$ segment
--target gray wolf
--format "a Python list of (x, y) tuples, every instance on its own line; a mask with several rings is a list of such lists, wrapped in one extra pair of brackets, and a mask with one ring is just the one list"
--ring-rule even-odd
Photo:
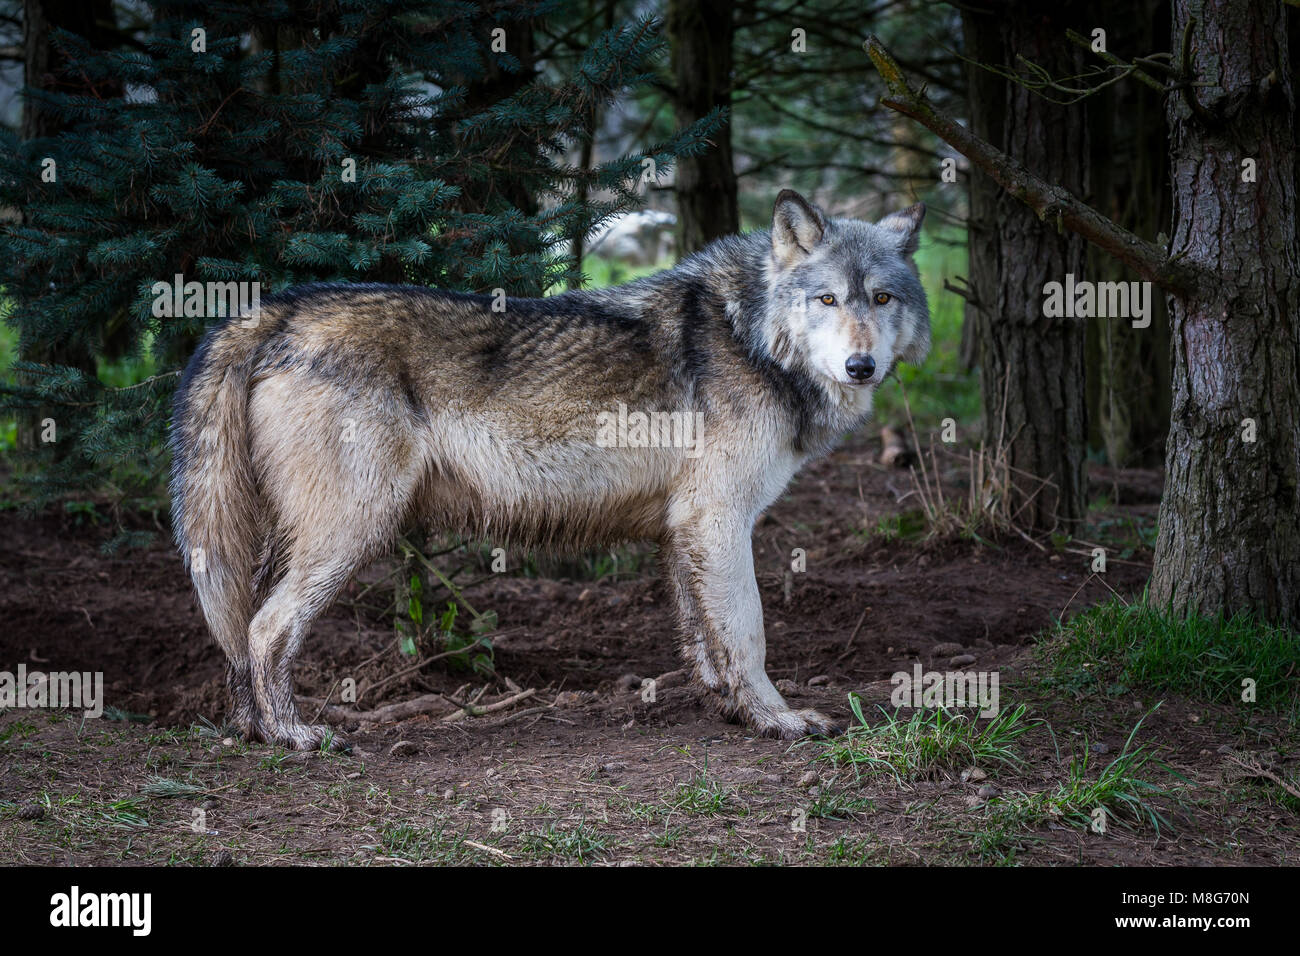
[[(751, 528), (800, 467), (867, 419), (874, 392), (898, 361), (921, 363), (930, 347), (929, 308), (912, 259), (924, 213), (920, 203), (875, 223), (833, 218), (791, 190), (777, 196), (771, 229), (720, 239), (671, 269), (612, 289), (570, 292), (543, 299), (508, 299), (500, 312), (488, 296), (372, 284), (303, 286), (263, 299), (258, 322), (228, 320), (210, 330), (191, 360), (176, 395), (172, 428), (174, 529), (210, 629), (227, 656), (234, 722), (245, 736), (309, 750), (328, 738), (328, 728), (304, 724), (293, 699), (292, 666), (311, 625), (352, 575), (415, 525), (528, 548), (576, 549), (638, 539), (658, 541), (660, 567), (677, 605), (681, 650), (699, 683), (715, 693), (725, 713), (763, 734), (787, 738), (835, 731), (834, 722), (816, 711), (789, 708), (765, 672), (765, 634), (752, 553)], [(610, 413), (698, 423), (689, 442), (609, 441)]]

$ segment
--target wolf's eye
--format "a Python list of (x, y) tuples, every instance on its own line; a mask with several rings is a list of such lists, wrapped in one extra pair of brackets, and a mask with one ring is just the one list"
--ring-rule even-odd
[(884, 292), (877, 292), (874, 296), (874, 301), (879, 305), (887, 304), (892, 298), (891, 294)]
[(819, 296), (819, 301), (826, 306), (832, 306), (836, 304), (836, 299), (834, 295), (829, 293)]

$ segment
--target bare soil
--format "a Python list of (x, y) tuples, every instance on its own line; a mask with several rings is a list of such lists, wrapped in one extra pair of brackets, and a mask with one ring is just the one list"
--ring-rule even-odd
[[(1092, 574), (1081, 545), (890, 535), (891, 520), (915, 504), (908, 473), (875, 465), (879, 443), (864, 435), (803, 474), (756, 530), (755, 551), (768, 631), (768, 671), (793, 701), (848, 717), (848, 694), (860, 693), (869, 717), (889, 701), (889, 675), (921, 665), (943, 671), (957, 653), (974, 656), (973, 668), (1000, 674), (1002, 706), (1026, 704), (1037, 723), (1016, 744), (1023, 765), (984, 767), (984, 781), (964, 780), (956, 770), (914, 780), (855, 773), (816, 759), (822, 745), (766, 740), (721, 719), (679, 668), (670, 609), (648, 553), (629, 570), (593, 579), (486, 574), (465, 593), (477, 609), (496, 611), (495, 674), (485, 678), (443, 659), (391, 680), (414, 663), (398, 651), (390, 621), (374, 609), (384, 568), (370, 569), (316, 627), (300, 659), (296, 680), (308, 718), (351, 677), (361, 690), (357, 712), (440, 693), (430, 711), (400, 722), (343, 719), (351, 753), (291, 753), (235, 740), (219, 729), (224, 711), (223, 658), (208, 635), (164, 526), (154, 546), (112, 558), (100, 552), (110, 530), (84, 514), (0, 515), (0, 669), (101, 671), (115, 719), (86, 720), (67, 711), (0, 710), (0, 863), (106, 864), (711, 863), (839, 863), (1280, 864), (1300, 860), (1296, 804), (1268, 780), (1242, 777), (1226, 752), (1282, 753), (1284, 777), (1296, 730), (1279, 717), (1166, 696), (1074, 694), (1043, 683), (1034, 640), (1057, 619), (1112, 596), (1139, 593), (1149, 570), (1149, 551), (1115, 546), (1105, 575)], [(1062, 820), (1005, 831), (992, 824), (1000, 797), (1043, 791), (1062, 781), (1087, 741), (1114, 755), (1154, 705), (1135, 739), (1157, 754), (1150, 781), (1180, 792), (1155, 798), (1170, 826), (1110, 826), (1101, 834)], [(1160, 494), (1159, 473), (1097, 471), (1092, 485), (1110, 503), (1098, 523), (1113, 528), (1150, 524)], [(522, 691), (533, 693), (497, 711), (448, 721), (457, 701), (499, 702)], [(806, 550), (806, 572), (788, 573), (794, 548)], [(964, 494), (960, 469), (943, 476), (950, 494)], [(654, 701), (643, 699), (643, 678), (655, 678)]]

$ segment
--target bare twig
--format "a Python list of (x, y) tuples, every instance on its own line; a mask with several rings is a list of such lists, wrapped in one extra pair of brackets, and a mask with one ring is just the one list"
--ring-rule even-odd
[(372, 694), (380, 688), (385, 686), (392, 682), (422, 669), (430, 663), (449, 657), (468, 653), (474, 647), (481, 643), (486, 644), (486, 640), (480, 636), (464, 647), (446, 651), (423, 658), (414, 664), (394, 673), (366, 688), (359, 696)]
[(1261, 777), (1269, 780), (1280, 786), (1293, 797), (1300, 798), (1300, 790), (1296, 787), (1276, 774), (1266, 769), (1254, 757), (1249, 761), (1243, 760), (1234, 753), (1224, 754), (1229, 761), (1244, 769), (1248, 776)]
[(856, 636), (862, 625), (866, 615), (871, 610), (870, 606), (865, 606), (845, 646), (847, 652), (851, 647)]
[(1093, 50), (1093, 45), (1090, 39), (1071, 29), (1067, 29), (1066, 35), (1069, 40), (1084, 49), (1094, 53), (1110, 65), (1128, 70), (1123, 76), (1132, 75), (1134, 79), (1161, 93), (1167, 92), (1164, 83), (1150, 75), (1152, 69), (1162, 69), (1169, 70), (1169, 68), (1153, 58), (1136, 58), (1130, 63), (1126, 63), (1118, 57), (1104, 50)]
[(530, 688), (488, 705), (480, 707), (472, 704), (466, 704), (459, 710), (440, 719), (446, 723), (457, 722), (467, 716), (479, 716), (499, 711), (511, 706), (520, 701), (532, 697), (536, 692), (536, 688)]
[(463, 840), (464, 845), (468, 846), (507, 861), (512, 860), (512, 857), (498, 848), (493, 847), (470, 840)]

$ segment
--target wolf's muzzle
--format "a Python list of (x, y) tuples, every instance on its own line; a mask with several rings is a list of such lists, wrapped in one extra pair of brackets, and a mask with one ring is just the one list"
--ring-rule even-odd
[(871, 355), (863, 353), (853, 353), (846, 361), (846, 371), (850, 378), (856, 381), (864, 382), (870, 379), (874, 374), (876, 363)]

